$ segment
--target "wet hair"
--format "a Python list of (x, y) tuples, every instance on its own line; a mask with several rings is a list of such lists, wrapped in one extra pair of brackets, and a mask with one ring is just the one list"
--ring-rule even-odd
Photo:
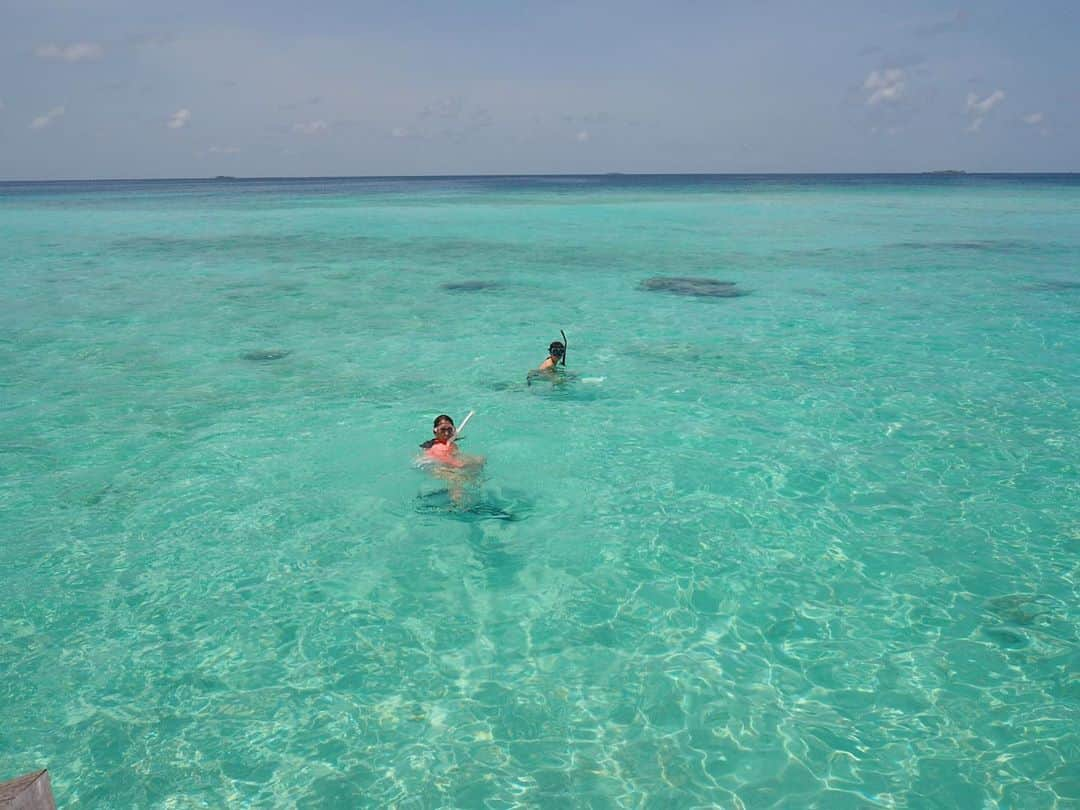
[(553, 356), (563, 356), (565, 353), (565, 345), (560, 341), (553, 341), (549, 346), (549, 353)]

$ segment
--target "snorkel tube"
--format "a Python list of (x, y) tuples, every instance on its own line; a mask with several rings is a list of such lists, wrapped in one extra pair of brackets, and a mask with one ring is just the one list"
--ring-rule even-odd
[(561, 363), (565, 368), (566, 362), (566, 352), (568, 347), (568, 343), (567, 338), (564, 331), (560, 328), (560, 333), (563, 339), (563, 354), (561, 359)]
[(448, 441), (449, 442), (453, 442), (457, 440), (469, 421), (475, 413), (474, 409), (469, 411), (469, 412), (463, 420), (460, 426), (455, 429), (454, 433)]

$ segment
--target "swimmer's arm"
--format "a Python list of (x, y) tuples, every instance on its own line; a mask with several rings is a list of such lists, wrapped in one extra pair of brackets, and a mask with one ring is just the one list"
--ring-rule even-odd
[(463, 454), (458, 457), (462, 467), (480, 468), (485, 464), (486, 460), (485, 456), (473, 455), (465, 455)]
[(550, 356), (541, 365), (539, 368), (530, 370), (527, 375), (527, 384), (531, 385), (531, 383), (535, 378), (547, 376), (555, 371), (555, 364)]

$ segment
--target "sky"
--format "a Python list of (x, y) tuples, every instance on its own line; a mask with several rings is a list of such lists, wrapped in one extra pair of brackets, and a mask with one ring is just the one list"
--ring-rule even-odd
[(346, 176), (656, 172), (728, 173), (969, 171), (1080, 172), (1080, 1), (1016, 2), (854, 2), (563, 0), (475, 0), (471, 2), (328, 0), (239, 2), (128, 0), (0, 0), (0, 180), (244, 176)]

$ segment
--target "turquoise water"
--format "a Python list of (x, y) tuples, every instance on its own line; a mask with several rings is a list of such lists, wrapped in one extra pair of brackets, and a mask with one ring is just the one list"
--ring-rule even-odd
[[(0, 571), (0, 779), (48, 765), (60, 806), (83, 807), (1065, 807), (1080, 801), (1080, 424), (1080, 178), (951, 178), (519, 178), (0, 185)], [(462, 447), (489, 458), (484, 474), (457, 504), (411, 461), (437, 413), (476, 410)], [(742, 297), (694, 297), (640, 287), (657, 275), (734, 281)], [(524, 383), (562, 327), (569, 337), (568, 378), (559, 385)]]

